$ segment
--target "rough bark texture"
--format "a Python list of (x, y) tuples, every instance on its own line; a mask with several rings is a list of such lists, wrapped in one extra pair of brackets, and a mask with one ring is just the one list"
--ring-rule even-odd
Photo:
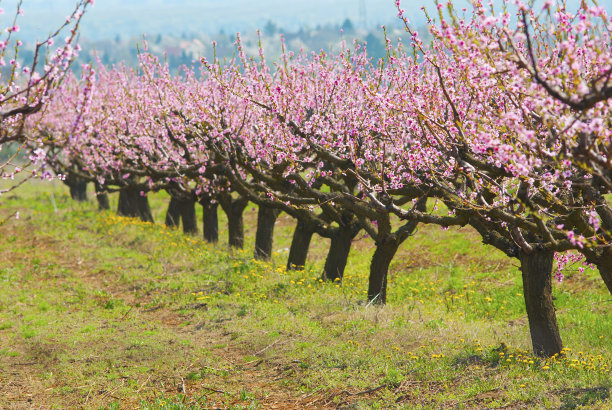
[(133, 217), (137, 217), (146, 222), (153, 222), (153, 219), (147, 196), (142, 196), (138, 190), (127, 188), (119, 192), (119, 197), (117, 214), (122, 216)]
[(603, 280), (607, 287), (610, 293), (612, 294), (612, 257), (611, 260), (608, 260), (597, 265), (597, 267)]
[[(605, 181), (598, 175), (594, 175), (592, 181), (591, 185), (587, 185), (583, 187), (583, 194), (586, 203), (594, 203), (601, 222), (601, 232), (608, 232), (612, 231), (612, 203), (601, 194), (598, 187), (605, 185)], [(582, 250), (583, 254), (587, 257), (587, 262), (591, 263), (596, 265), (603, 280), (612, 295), (612, 248), (603, 246), (598, 249), (589, 247)]]
[(398, 249), (401, 242), (394, 236), (390, 236), (377, 245), (370, 266), (370, 271), (368, 291), (368, 302), (375, 304), (386, 304), (387, 277), (389, 266)]
[(171, 196), (166, 214), (165, 221), (165, 225), (168, 227), (175, 228), (179, 226), (180, 222), (179, 200)]
[(558, 327), (552, 296), (552, 273), (554, 252), (536, 250), (529, 253), (519, 252), (523, 283), (523, 288), (534, 354), (538, 356), (548, 357), (561, 352), (563, 347)]
[(95, 185), (97, 204), (98, 202), (98, 209), (101, 210), (108, 210), (110, 209), (110, 205), (109, 198), (107, 192), (105, 192), (103, 187), (96, 183)]
[(300, 270), (304, 269), (310, 244), (314, 231), (308, 228), (304, 221), (298, 220), (293, 236), (289, 253), (287, 265), (287, 270)]
[(222, 208), (226, 214), (228, 219), (228, 245), (232, 248), (237, 248), (242, 249), (244, 246), (244, 233), (243, 212), (248, 203), (248, 198), (240, 197), (233, 199), (230, 194), (220, 195), (219, 201)]
[(183, 231), (185, 234), (196, 235), (198, 231), (195, 208), (196, 199), (189, 194), (182, 193), (181, 196), (172, 193), (171, 196), (165, 218), (165, 225), (173, 228), (179, 226), (182, 220)]
[(233, 248), (243, 249), (244, 245), (244, 231), (243, 214), (242, 210), (238, 210), (233, 207), (228, 216), (228, 245)]
[(196, 218), (195, 203), (195, 199), (191, 197), (187, 197), (179, 200), (178, 206), (183, 226), (183, 233), (190, 235), (198, 235), (198, 230)]
[(325, 280), (333, 281), (342, 279), (346, 265), (350, 250), (352, 241), (355, 235), (351, 226), (344, 227), (342, 225), (335, 234), (331, 238), (331, 243), (326, 260), (322, 277)]
[(67, 181), (70, 191), (71, 198), (76, 201), (82, 202), (87, 200), (87, 181), (79, 178), (73, 177), (68, 177)]
[(208, 200), (209, 201), (201, 201), (203, 209), (203, 236), (204, 240), (210, 243), (217, 243), (219, 230), (218, 225), (218, 203), (212, 203)]
[(596, 265), (601, 277), (606, 285), (610, 293), (612, 294), (612, 250), (602, 249), (585, 249), (584, 253), (587, 258), (587, 262)]
[[(386, 304), (387, 281), (389, 266), (399, 247), (408, 237), (412, 235), (418, 226), (418, 222), (414, 221), (407, 221), (394, 232), (389, 215), (381, 215), (377, 220), (378, 227), (376, 241), (376, 249), (372, 258), (370, 266), (368, 293), (368, 302), (375, 304)], [(426, 212), (427, 198), (424, 196), (416, 201), (415, 208), (421, 212)]]
[(266, 260), (270, 259), (272, 254), (273, 236), (276, 219), (277, 219), (280, 212), (276, 209), (260, 205), (258, 211), (257, 227), (256, 234), (254, 254), (255, 259), (262, 260)]

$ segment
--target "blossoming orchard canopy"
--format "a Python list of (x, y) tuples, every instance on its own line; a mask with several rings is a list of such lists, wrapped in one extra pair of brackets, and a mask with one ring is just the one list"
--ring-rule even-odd
[[(594, 118), (572, 118), (572, 108), (552, 95), (533, 78), (534, 72), (544, 73), (552, 67), (567, 67), (575, 78), (584, 78), (583, 72), (602, 72), (609, 60), (607, 33), (601, 33), (595, 20), (608, 17), (600, 7), (580, 8), (578, 18), (583, 26), (573, 27), (569, 13), (560, 10), (552, 17), (546, 4), (543, 13), (519, 7), (513, 28), (511, 13), (493, 14), (480, 3), (475, 3), (472, 18), (447, 20), (455, 11), (439, 6), (439, 24), (431, 25), (432, 44), (425, 45), (414, 30), (411, 46), (417, 50), (417, 58), (406, 53), (401, 45), (393, 50), (386, 65), (375, 68), (360, 45), (336, 55), (285, 55), (276, 70), (269, 70), (262, 57), (262, 62), (249, 61), (238, 45), (239, 62), (226, 67), (205, 63), (208, 72), (198, 79), (193, 71), (173, 79), (152, 56), (142, 55), (143, 79), (131, 72), (134, 83), (128, 92), (126, 79), (118, 88), (119, 93), (101, 98), (99, 113), (109, 112), (108, 98), (115, 97), (112, 116), (97, 118), (86, 131), (97, 143), (121, 135), (119, 143), (107, 143), (107, 152), (114, 152), (122, 159), (109, 162), (111, 155), (98, 156), (104, 147), (88, 152), (87, 167), (94, 165), (96, 154), (102, 171), (112, 170), (122, 178), (138, 174), (152, 182), (152, 173), (166, 180), (183, 175), (181, 167), (205, 172), (211, 157), (202, 154), (220, 146), (249, 162), (249, 167), (282, 165), (281, 177), (304, 175), (310, 185), (315, 177), (331, 177), (325, 168), (333, 159), (340, 168), (352, 167), (348, 177), (357, 179), (362, 196), (404, 191), (410, 187), (426, 187), (430, 195), (443, 196), (451, 209), (470, 210), (500, 222), (499, 230), (509, 234), (513, 223), (547, 238), (546, 246), (559, 250), (584, 247), (587, 238), (596, 240), (601, 218), (593, 204), (585, 212), (591, 231), (576, 232), (566, 215), (580, 206), (566, 204), (559, 216), (550, 213), (559, 197), (565, 197), (588, 177), (595, 181), (599, 178), (576, 164), (572, 143), (588, 129), (606, 145), (610, 127), (605, 127), (609, 106), (605, 100), (588, 113)], [(589, 28), (592, 40), (570, 55), (584, 56), (581, 60), (566, 62), (563, 41), (552, 52), (530, 39), (530, 24), (542, 27), (549, 20), (559, 22), (536, 38), (542, 44), (555, 36), (574, 36)], [(530, 250), (528, 241), (512, 233), (510, 241)], [(244, 174), (249, 170), (237, 162), (233, 168)], [(401, 209), (391, 207), (399, 216), (408, 217)], [(122, 116), (117, 114), (127, 105)]]
[[(7, 19), (4, 9), (0, 8), (2, 19), (2, 31), (0, 36), (0, 153), (3, 157), (0, 161), (0, 178), (4, 180), (14, 180), (17, 174), (21, 174), (18, 182), (0, 191), (1, 195), (15, 188), (32, 176), (40, 175), (44, 178), (50, 178), (51, 174), (42, 170), (44, 155), (35, 132), (31, 132), (27, 122), (32, 115), (42, 110), (66, 76), (69, 65), (77, 55), (80, 48), (76, 41), (77, 31), (85, 9), (94, 1), (80, 0), (63, 22), (41, 40), (37, 41), (33, 51), (31, 63), (23, 66), (19, 59), (19, 53), (23, 48), (23, 43), (18, 37), (21, 30), (20, 24), (23, 14), (22, 2), (18, 2), (12, 16)], [(24, 144), (31, 145), (33, 154), (17, 161), (18, 155)], [(55, 39), (61, 35), (65, 37), (61, 46), (55, 47)]]

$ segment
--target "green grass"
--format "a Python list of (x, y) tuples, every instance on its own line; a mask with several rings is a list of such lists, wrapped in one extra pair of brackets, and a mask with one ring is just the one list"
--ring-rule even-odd
[[(477, 408), (520, 407), (575, 408), (582, 406), (611, 408), (612, 325), (610, 296), (595, 271), (569, 272), (564, 282), (554, 284), (557, 312), (566, 351), (562, 356), (543, 361), (530, 355), (530, 341), (516, 261), (479, 242), (479, 237), (467, 228), (447, 230), (424, 226), (402, 246), (390, 268), (388, 304), (382, 308), (365, 304), (368, 266), (373, 250), (371, 240), (360, 236), (354, 243), (343, 283), (324, 283), (319, 279), (329, 240), (314, 238), (305, 272), (286, 272), (284, 267), (294, 223), (287, 215), (280, 216), (275, 237), (275, 255), (270, 263), (251, 259), (257, 211), (247, 207), (245, 251), (227, 251), (225, 219), (220, 213), (221, 243), (215, 247), (162, 226), (119, 217), (110, 212), (97, 212), (93, 203), (74, 203), (61, 185), (31, 183), (0, 199), (0, 220), (19, 210), (21, 217), (1, 225), (0, 314), (0, 407), (15, 405), (54, 407), (189, 409), (217, 407), (239, 408), (352, 406), (356, 408)], [(151, 204), (156, 221), (163, 221), (167, 195), (151, 195)]]

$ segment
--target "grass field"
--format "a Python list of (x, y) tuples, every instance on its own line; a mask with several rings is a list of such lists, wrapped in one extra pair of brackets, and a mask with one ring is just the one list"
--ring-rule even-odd
[(372, 240), (359, 236), (352, 250), (343, 283), (322, 283), (319, 277), (329, 241), (314, 237), (305, 272), (287, 272), (284, 268), (294, 222), (284, 214), (277, 223), (274, 258), (269, 264), (252, 260), (256, 209), (246, 209), (246, 250), (230, 252), (226, 247), (225, 219), (221, 218), (221, 243), (216, 247), (161, 226), (167, 199), (164, 193), (150, 196), (156, 224), (146, 224), (95, 210), (94, 203), (74, 203), (62, 185), (31, 183), (0, 199), (0, 220), (20, 211), (20, 219), (9, 218), (0, 228), (0, 408), (143, 408), (147, 409), (248, 408), (578, 408), (611, 408), (612, 327), (611, 298), (596, 271), (568, 272), (564, 281), (553, 286), (561, 332), (566, 347), (564, 355), (544, 361), (532, 356), (517, 262), (480, 243), (478, 236), (468, 228), (448, 230), (424, 226), (402, 246), (391, 267), (388, 302), (383, 308), (364, 304), (369, 260), (373, 251)]

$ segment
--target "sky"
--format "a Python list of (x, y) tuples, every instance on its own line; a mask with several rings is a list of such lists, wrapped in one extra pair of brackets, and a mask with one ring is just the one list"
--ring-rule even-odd
[[(96, 0), (95, 5), (87, 11), (81, 29), (81, 35), (92, 40), (148, 35), (169, 34), (217, 33), (221, 30), (228, 34), (250, 31), (264, 27), (267, 21), (272, 21), (285, 32), (296, 32), (302, 27), (314, 28), (319, 24), (341, 24), (347, 17), (357, 26), (363, 25), (368, 28), (395, 22), (397, 13), (394, 0)], [(20, 21), (22, 39), (27, 41), (43, 37), (60, 24), (74, 7), (75, 0), (23, 0), (24, 15)], [(406, 14), (415, 25), (423, 24), (424, 20), (421, 5), (432, 6), (434, 0), (402, 0), (402, 7), (406, 10)], [(7, 11), (0, 17), (5, 27), (12, 16), (11, 10), (18, 0), (0, 0), (0, 6)], [(599, 4), (605, 7), (612, 13), (612, 0), (599, 0)], [(466, 0), (455, 0), (455, 5), (466, 4)], [(580, 0), (567, 0), (570, 5), (578, 4)]]
[[(87, 13), (81, 29), (82, 35), (91, 39), (114, 38), (119, 34), (124, 37), (159, 34), (205, 33), (210, 34), (217, 33), (221, 30), (229, 34), (263, 28), (268, 20), (272, 21), (286, 32), (296, 32), (301, 27), (315, 28), (318, 24), (341, 23), (349, 17), (355, 25), (365, 23), (368, 27), (392, 22), (397, 14), (393, 0), (97, 0), (94, 5)], [(44, 36), (52, 28), (59, 24), (74, 6), (75, 0), (24, 0), (25, 15), (22, 19), (21, 25), (23, 37)], [(7, 10), (5, 18), (9, 16), (10, 4), (16, 0), (2, 0), (3, 7)]]

